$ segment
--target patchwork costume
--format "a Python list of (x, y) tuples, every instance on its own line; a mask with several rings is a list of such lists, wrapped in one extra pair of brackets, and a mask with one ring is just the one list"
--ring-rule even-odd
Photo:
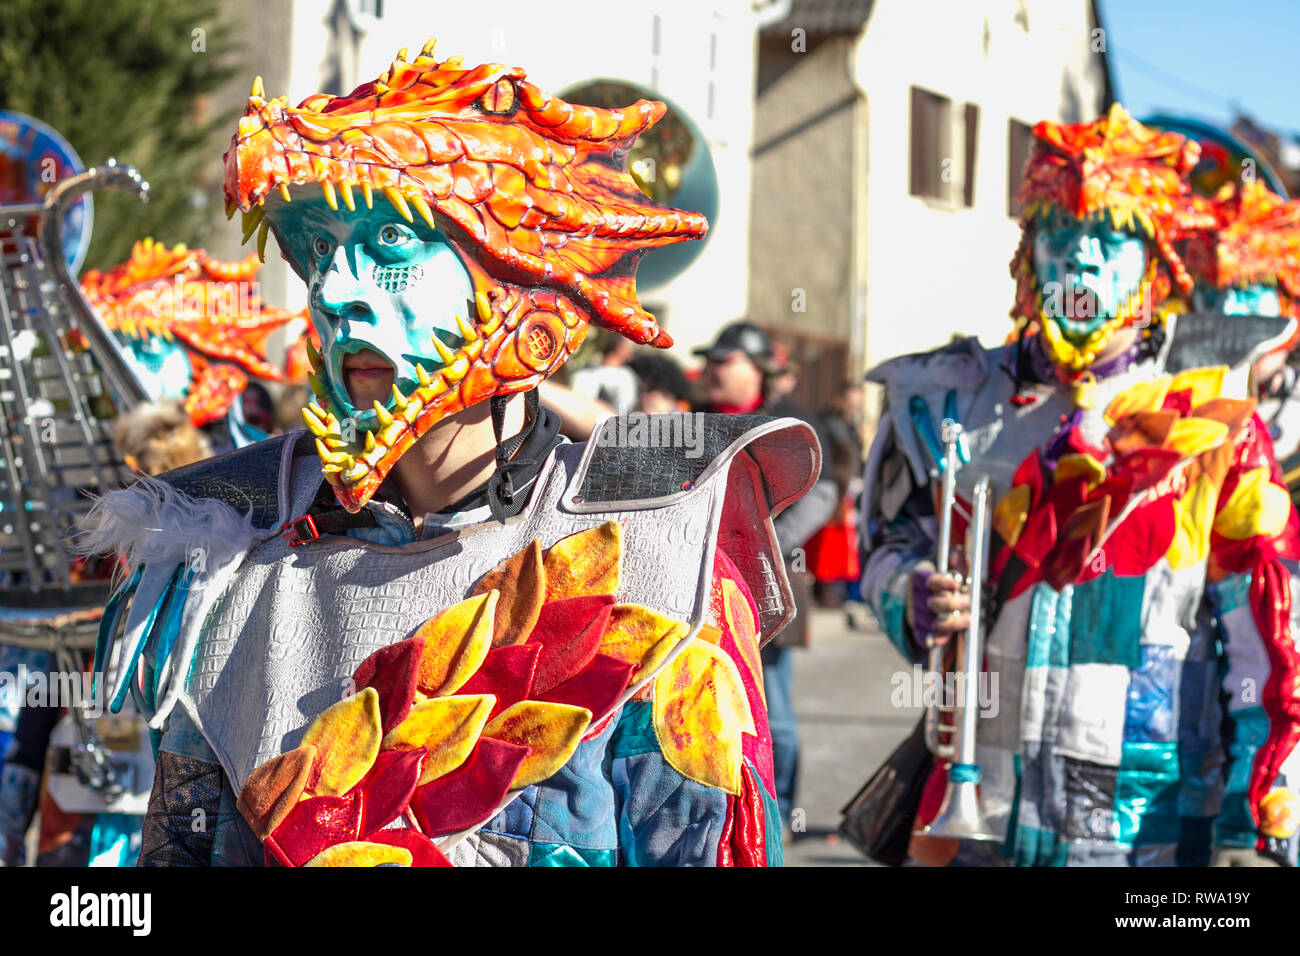
[[(1300, 659), (1294, 646), (1290, 583), (1282, 559), (1297, 556), (1297, 518), (1280, 480), (1270, 440), (1244, 390), (1251, 362), (1288, 338), (1294, 326), (1281, 318), (1239, 317), (1225, 336), (1221, 317), (1159, 313), (1170, 289), (1191, 290), (1173, 241), (1193, 219), (1184, 178), (1196, 159), (1195, 143), (1142, 128), (1117, 107), (1095, 123), (1066, 126), (1040, 122), (1022, 193), (1025, 236), (1013, 262), (1022, 332), (1014, 343), (987, 350), (972, 339), (887, 362), (868, 376), (885, 389), (886, 407), (867, 467), (864, 591), (891, 639), (910, 658), (924, 658), (923, 634), (915, 633), (914, 569), (935, 550), (940, 421), (958, 420), (966, 433), (957, 496), (969, 502), (977, 476), (989, 475), (994, 498), (984, 667), (995, 695), (977, 725), (981, 805), (1001, 843), (965, 844), (955, 862), (1028, 865), (1166, 865), (1208, 862), (1211, 846), (1291, 856), (1296, 806), (1294, 745), (1300, 732)], [(1143, 284), (1097, 332), (1075, 336), (1044, 299), (1034, 242), (1063, 215), (1070, 229), (1095, 228), (1080, 258), (1141, 238), (1149, 251)], [(1141, 328), (1131, 348), (1098, 362), (1109, 336), (1131, 324)], [(944, 779), (940, 765), (920, 809), (918, 825), (933, 816)]]
[[(645, 101), (619, 112), (569, 105), (536, 89), (517, 68), (435, 60), (432, 44), (347, 97), (312, 96), (296, 109), (263, 97), (259, 80), (227, 157), (227, 196), (263, 249), (269, 228), (308, 286), (321, 350), (309, 349), (318, 399), (303, 414), (309, 427), (103, 498), (89, 522), (89, 547), (120, 549), (131, 571), (104, 618), (98, 668), (113, 707), (132, 695), (158, 731), (158, 768), (141, 858), (145, 865), (779, 865), (782, 854), (758, 650), (794, 613), (771, 517), (808, 490), (821, 468), (817, 440), (803, 422), (747, 416), (694, 416), (694, 442), (666, 439), (688, 425), (677, 415), (608, 419), (586, 446), (556, 442), (554, 420), (532, 400), (522, 439), (501, 442), (502, 397), (533, 388), (580, 346), (589, 320), (659, 347), (672, 342), (635, 300), (634, 267), (643, 249), (704, 234), (702, 217), (647, 202), (626, 170), (629, 146), (665, 109)], [(473, 496), (417, 524), (388, 471), (442, 417), (490, 401), (499, 442), (497, 474)], [(346, 385), (355, 356), (375, 353), (392, 365), (393, 399), (360, 410)], [(470, 316), (426, 307), (465, 276)]]

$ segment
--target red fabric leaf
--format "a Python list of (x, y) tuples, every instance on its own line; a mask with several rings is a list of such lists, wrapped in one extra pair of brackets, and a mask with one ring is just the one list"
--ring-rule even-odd
[(1190, 388), (1166, 393), (1161, 410), (1173, 410), (1178, 412), (1180, 416), (1187, 416), (1191, 414), (1192, 408), (1192, 390)]
[(280, 848), (276, 842), (273, 836), (269, 836), (263, 841), (264, 853), (264, 860), (267, 867), (277, 866), (284, 867), (292, 867), (293, 864)]
[(578, 674), (553, 688), (539, 699), (546, 701), (583, 707), (591, 711), (594, 719), (598, 719), (613, 707), (627, 686), (633, 671), (637, 665), (626, 663), (608, 655), (597, 654), (589, 665)]
[(379, 830), (397, 818), (407, 806), (413, 796), (427, 749), (423, 748), (401, 751), (384, 751), (380, 753), (371, 769), (354, 790), (363, 796), (363, 811), (358, 832), (367, 833)]
[(1117, 576), (1132, 576), (1145, 575), (1160, 557), (1166, 553), (1173, 539), (1175, 528), (1174, 502), (1172, 496), (1166, 495), (1137, 507), (1115, 530), (1103, 545), (1106, 561)]
[(527, 747), (483, 737), (478, 743), (469, 759), (456, 770), (417, 789), (410, 806), (426, 835), (435, 836), (459, 832), (487, 820), (509, 790), (516, 772), (530, 751)]
[(367, 687), (374, 687), (379, 695), (381, 723), (385, 734), (398, 725), (407, 717), (413, 702), (419, 665), (424, 649), (424, 638), (414, 637), (379, 649), (359, 665), (353, 678), (358, 692)]
[(355, 841), (358, 837), (362, 815), (362, 798), (360, 792), (353, 790), (343, 797), (323, 796), (310, 798), (299, 802), (274, 832), (271, 837), (293, 866), (302, 866), (325, 849), (339, 843)]
[(1158, 484), (1181, 458), (1180, 453), (1172, 449), (1149, 447), (1137, 450), (1125, 455), (1114, 463), (1111, 469), (1112, 474), (1129, 476), (1131, 480), (1131, 494), (1137, 494)]
[(542, 649), (533, 680), (532, 695), (543, 694), (577, 674), (595, 657), (616, 599), (612, 594), (599, 595), (585, 595), (550, 601), (544, 605), (528, 643), (541, 643)]
[(1110, 454), (1103, 448), (1089, 444), (1084, 438), (1082, 432), (1078, 426), (1073, 426), (1067, 436), (1066, 445), (1074, 452), (1089, 455), (1099, 462), (1106, 460)]
[(494, 694), (498, 700), (490, 715), (489, 720), (510, 706), (529, 697), (542, 647), (541, 643), (528, 643), (494, 648), (489, 652), (480, 668), (456, 693), (463, 695)]
[(412, 853), (412, 867), (448, 867), (452, 865), (433, 842), (415, 830), (408, 828), (395, 828), (371, 833), (363, 839), (368, 842), (405, 848)]
[(1060, 540), (1042, 568), (1043, 579), (1058, 592), (1067, 585), (1073, 583), (1083, 569), (1092, 546), (1091, 536), (1086, 535)]
[(1269, 675), (1264, 686), (1260, 701), (1269, 718), (1269, 734), (1257, 751), (1251, 770), (1248, 794), (1252, 817), (1258, 826), (1258, 803), (1269, 791), (1283, 764), (1300, 740), (1300, 699), (1295, 692), (1300, 679), (1300, 653), (1296, 648), (1290, 626), (1292, 598), (1289, 572), (1276, 558), (1263, 561), (1253, 569), (1250, 588), (1250, 606), (1258, 632), (1262, 636), (1269, 661)]
[(1037, 569), (1054, 544), (1057, 536), (1056, 518), (1053, 509), (1044, 504), (1029, 516), (1013, 550), (1030, 569)]
[(1026, 485), (1031, 488), (1031, 509), (1036, 506), (1041, 496), (1044, 482), (1043, 469), (1040, 452), (1036, 449), (1031, 451), (1017, 468), (1012, 478), (1011, 487)]

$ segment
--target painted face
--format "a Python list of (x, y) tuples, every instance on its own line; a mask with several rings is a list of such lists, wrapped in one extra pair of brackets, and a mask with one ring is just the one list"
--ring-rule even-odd
[(407, 395), (421, 383), (418, 365), (433, 373), (444, 365), (430, 337), (435, 335), (453, 352), (463, 341), (456, 318), (472, 316), (474, 297), (470, 276), (446, 237), (420, 220), (408, 224), (388, 203), (376, 203), (374, 210), (334, 211), (320, 197), (279, 205), (268, 213), (282, 249), (308, 289), (310, 314), (322, 344), (324, 383), (340, 418), (352, 417), (359, 428), (374, 431), (380, 426), (372, 405), (377, 401), (387, 409), (394, 407), (393, 385)]
[(158, 336), (139, 337), (118, 335), (118, 340), (124, 347), (124, 353), (136, 371), (151, 400), (179, 399), (184, 396), (191, 382), (192, 368), (184, 347), (177, 342)]
[(1137, 234), (1114, 226), (1105, 218), (1079, 220), (1058, 210), (1038, 226), (1033, 247), (1034, 267), (1043, 296), (1043, 311), (1046, 319), (1055, 323), (1065, 339), (1077, 345), (1083, 342), (1117, 316), (1133, 295), (1138, 292), (1146, 270), (1147, 256), (1145, 239)]
[(1226, 315), (1251, 315), (1277, 317), (1282, 315), (1282, 306), (1276, 288), (1261, 283), (1243, 288), (1231, 287), (1222, 290), (1211, 287), (1197, 287), (1193, 293), (1193, 304), (1197, 311), (1219, 313)]

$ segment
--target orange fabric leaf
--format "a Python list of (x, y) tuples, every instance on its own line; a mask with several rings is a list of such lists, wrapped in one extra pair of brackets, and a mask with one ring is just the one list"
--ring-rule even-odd
[(689, 630), (687, 623), (679, 622), (640, 605), (624, 604), (613, 608), (598, 652), (640, 667), (634, 675), (646, 676), (652, 673), (687, 634)]
[(470, 594), (475, 595), (496, 590), (499, 594), (495, 615), (495, 625), (492, 646), (497, 647), (518, 644), (526, 640), (536, 623), (539, 612), (546, 596), (546, 574), (540, 541), (534, 539), (527, 547), (499, 564), (481, 579)]
[(341, 796), (353, 788), (367, 773), (378, 754), (382, 734), (378, 695), (374, 688), (368, 686), (358, 694), (335, 704), (318, 716), (304, 736), (302, 746), (314, 746), (318, 752), (316, 764), (318, 772), (310, 791), (317, 796)]
[(600, 526), (562, 538), (549, 549), (544, 562), (547, 601), (582, 595), (613, 594), (618, 587), (621, 552), (621, 525), (616, 521), (609, 521)]
[(395, 864), (403, 866), (411, 866), (413, 857), (410, 851), (402, 847), (361, 841), (355, 841), (334, 845), (324, 850), (304, 865), (308, 867), (373, 867), (385, 864)]
[(492, 645), (492, 636), (498, 592), (490, 591), (457, 603), (431, 618), (417, 630), (415, 636), (424, 640), (424, 651), (419, 666), (417, 685), (420, 692), (431, 697), (455, 693), (481, 665)]
[(483, 730), (483, 737), (530, 748), (529, 752), (516, 773), (511, 788), (515, 789), (544, 781), (562, 768), (578, 745), (593, 715), (585, 708), (562, 704), (536, 701), (521, 701), (494, 718)]
[(385, 750), (409, 750), (423, 747), (428, 750), (417, 784), (421, 786), (455, 769), (467, 759), (487, 722), (496, 700), (492, 694), (433, 698), (415, 704), (404, 722), (384, 737), (382, 745)]
[(315, 746), (305, 745), (267, 761), (254, 770), (245, 783), (237, 802), (237, 807), (259, 840), (264, 840), (288, 814), (305, 791), (317, 752)]
[(730, 657), (712, 645), (692, 639), (654, 681), (653, 718), (656, 736), (666, 760), (684, 776), (735, 795), (741, 791), (742, 733), (755, 734), (755, 727), (739, 672)]

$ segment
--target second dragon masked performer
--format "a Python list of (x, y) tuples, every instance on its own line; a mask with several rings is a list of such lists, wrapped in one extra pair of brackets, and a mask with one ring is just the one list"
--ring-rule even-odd
[[(936, 351), (888, 361), (868, 376), (885, 389), (886, 408), (867, 468), (868, 559), (862, 587), (895, 645), (914, 659), (968, 624), (970, 603), (952, 577), (934, 572), (940, 423), (951, 418), (965, 429), (964, 462), (957, 473), (958, 497), (969, 501), (976, 476), (988, 475), (993, 492), (984, 669), (997, 680), (994, 704), (979, 721), (976, 754), (981, 804), (996, 841), (976, 843), (913, 837), (913, 857), (930, 864), (1165, 865), (1216, 862), (1262, 862), (1288, 856), (1296, 819), (1294, 746), (1300, 733), (1300, 661), (1293, 638), (1290, 581), (1282, 560), (1300, 554), (1295, 513), (1281, 481), (1269, 436), (1246, 392), (1250, 364), (1288, 339), (1293, 323), (1281, 318), (1240, 318), (1226, 331), (1222, 317), (1164, 313), (1171, 290), (1188, 296), (1192, 285), (1173, 243), (1198, 220), (1185, 180), (1199, 153), (1195, 142), (1145, 128), (1116, 106), (1094, 123), (1039, 123), (1022, 190), (1022, 240), (1012, 264), (1021, 334), (1013, 344), (989, 349), (969, 338)], [(934, 815), (933, 801), (925, 799), (918, 824)]]
[[(143, 864), (414, 865), (773, 865), (782, 857), (758, 648), (790, 618), (790, 596), (770, 518), (813, 484), (820, 454), (810, 428), (792, 420), (707, 415), (699, 448), (637, 447), (613, 421), (587, 445), (564, 444), (534, 389), (575, 351), (592, 322), (646, 345), (672, 341), (636, 300), (635, 265), (647, 249), (704, 236), (704, 218), (647, 201), (627, 170), (629, 148), (665, 109), (645, 100), (618, 111), (575, 106), (536, 88), (519, 68), (436, 59), (432, 43), (346, 96), (313, 95), (296, 108), (255, 88), (226, 157), (226, 197), (262, 250), (271, 234), (305, 286), (320, 346), (311, 380), (318, 399), (304, 413), (308, 428), (101, 500), (86, 547), (123, 550), (131, 571), (105, 617), (99, 671), (112, 704), (132, 693), (162, 737), (142, 856)], [(201, 809), (210, 825), (196, 833), (191, 822)]]

